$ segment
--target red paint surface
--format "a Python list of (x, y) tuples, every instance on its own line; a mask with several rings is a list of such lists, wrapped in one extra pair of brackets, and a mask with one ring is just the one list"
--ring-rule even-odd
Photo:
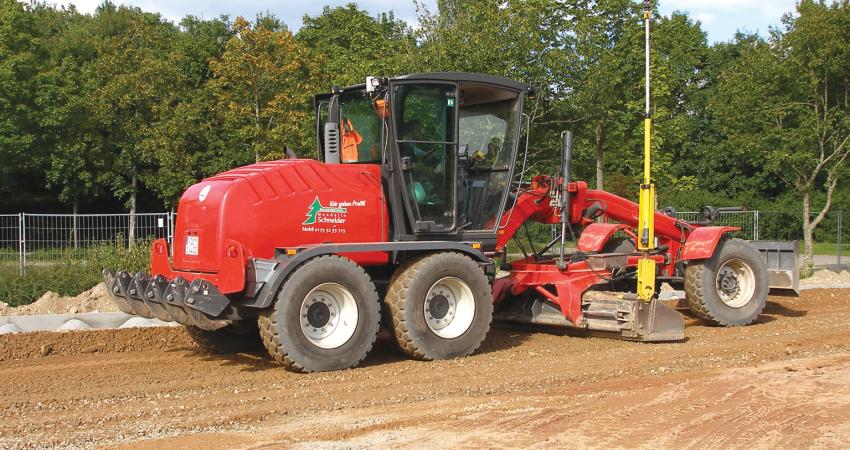
[[(179, 274), (191, 281), (195, 278), (202, 278), (212, 282), (224, 293), (240, 292), (244, 287), (244, 272), (248, 257), (272, 259), (276, 248), (292, 248), (321, 243), (386, 242), (388, 235), (388, 214), (380, 180), (380, 167), (376, 165), (328, 165), (312, 160), (284, 160), (256, 164), (235, 169), (204, 180), (186, 190), (180, 201), (175, 228), (173, 260), (170, 264), (154, 251), (152, 275), (172, 276)], [(361, 265), (385, 264), (388, 260), (386, 252), (369, 252), (344, 255)], [(197, 255), (187, 253), (187, 241), (197, 239)], [(228, 249), (235, 245), (237, 257), (228, 257)]]
[(621, 224), (593, 223), (585, 228), (582, 232), (577, 244), (578, 250), (584, 252), (600, 252), (612, 236), (619, 230), (629, 230), (631, 227)]
[[(540, 261), (521, 260), (512, 264), (510, 275), (493, 281), (494, 301), (499, 302), (531, 292), (546, 298), (559, 306), (566, 319), (579, 326), (581, 322), (581, 299), (584, 292), (594, 285), (607, 283), (613, 276), (612, 272), (591, 270), (585, 261), (568, 264), (565, 270), (558, 269), (554, 260)], [(637, 203), (604, 191), (589, 190), (585, 182), (576, 182), (568, 184), (569, 206), (569, 221), (580, 235), (577, 245), (579, 251), (586, 253), (598, 253), (617, 231), (622, 231), (636, 243), (639, 208)], [(660, 275), (675, 276), (677, 261), (710, 258), (723, 234), (739, 230), (733, 227), (703, 227), (689, 224), (659, 212), (655, 212), (655, 233), (659, 247), (667, 247), (666, 253), (651, 256), (656, 262)], [(526, 219), (546, 224), (560, 223), (560, 211), (552, 205), (553, 186), (559, 186), (560, 180), (538, 176), (533, 179), (530, 189), (520, 194), (513, 210), (505, 213), (499, 232), (497, 249), (502, 250)], [(616, 223), (596, 223), (594, 219), (584, 217), (586, 211), (595, 205), (601, 206), (601, 217)], [(626, 267), (635, 268), (640, 256), (628, 256)]]
[(718, 227), (704, 227), (698, 228), (689, 234), (682, 255), (682, 260), (697, 260), (710, 258), (714, 253), (716, 247), (723, 235), (730, 232), (735, 232), (741, 229), (737, 227), (720, 226)]

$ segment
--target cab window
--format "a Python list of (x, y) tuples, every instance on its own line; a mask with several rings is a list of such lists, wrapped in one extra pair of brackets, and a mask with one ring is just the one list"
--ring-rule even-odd
[(395, 117), (397, 140), (407, 192), (408, 204), (414, 216), (414, 224), (417, 231), (436, 232), (451, 230), (455, 225), (455, 190), (456, 146), (455, 137), (456, 115), (456, 89), (453, 84), (402, 84), (395, 87), (393, 94), (393, 113)]
[(383, 134), (382, 121), (364, 91), (342, 93), (339, 98), (340, 112), (340, 120), (339, 125), (341, 145), (341, 163), (379, 163), (382, 157), (381, 152), (381, 145)]

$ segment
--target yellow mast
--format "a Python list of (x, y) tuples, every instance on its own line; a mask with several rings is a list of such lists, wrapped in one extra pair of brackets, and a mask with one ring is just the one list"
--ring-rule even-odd
[(640, 187), (639, 204), (639, 216), (637, 249), (643, 254), (638, 263), (637, 286), (637, 293), (640, 300), (648, 302), (654, 297), (656, 280), (656, 262), (650, 258), (650, 252), (655, 250), (654, 224), (655, 204), (655, 188), (651, 174), (651, 137), (652, 125), (650, 92), (650, 38), (651, 0), (644, 0), (645, 46), (645, 56), (646, 104), (644, 126), (644, 176)]

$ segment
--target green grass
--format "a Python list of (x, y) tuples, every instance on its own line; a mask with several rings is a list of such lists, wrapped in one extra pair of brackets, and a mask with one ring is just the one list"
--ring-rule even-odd
[(150, 241), (142, 241), (129, 249), (119, 240), (115, 243), (105, 243), (89, 247), (85, 253), (85, 257), (81, 258), (75, 253), (64, 254), (61, 259), (27, 264), (25, 277), (20, 276), (17, 263), (0, 265), (0, 300), (12, 306), (18, 306), (32, 303), (47, 291), (52, 291), (62, 295), (75, 296), (89, 289), (101, 281), (101, 271), (105, 268), (112, 270), (127, 270), (131, 272), (148, 271), (149, 263)]
[(83, 262), (74, 261), (48, 266), (28, 267), (26, 276), (21, 277), (17, 268), (3, 267), (0, 271), (0, 299), (12, 306), (18, 306), (31, 303), (36, 300), (47, 291), (53, 291), (63, 295), (74, 296), (90, 288), (99, 282), (100, 277), (95, 275)]
[[(813, 247), (815, 255), (836, 255), (836, 243), (815, 243)], [(846, 244), (842, 243), (841, 248), (841, 254), (843, 255), (850, 256), (850, 243)], [(802, 255), (805, 251), (805, 245), (801, 240), (800, 245), (800, 252)]]

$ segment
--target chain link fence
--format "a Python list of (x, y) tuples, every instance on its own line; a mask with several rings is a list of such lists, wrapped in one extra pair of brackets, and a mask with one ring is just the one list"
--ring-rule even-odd
[[(778, 211), (735, 211), (731, 212), (720, 212), (712, 225), (738, 227), (742, 229), (735, 236), (746, 240), (781, 241), (800, 241), (802, 254), (802, 244), (804, 240), (803, 227), (803, 217), (801, 213)], [(815, 259), (814, 263), (818, 266), (841, 265), (850, 263), (850, 240), (842, 233), (845, 222), (850, 219), (850, 215), (844, 212), (836, 211), (827, 214), (815, 230), (813, 235)], [(676, 215), (681, 219), (692, 222), (700, 220), (700, 214), (696, 212), (681, 212)], [(815, 220), (816, 214), (812, 214), (811, 219)]]
[(170, 244), (173, 236), (175, 214), (169, 213), (110, 214), (33, 214), (22, 213), (10, 215), (0, 215), (0, 265), (17, 265), (21, 274), (25, 274), (27, 266), (53, 263), (67, 260), (84, 259), (90, 247), (106, 243), (129, 245), (131, 241), (161, 238), (166, 238)]
[(0, 215), (0, 264), (4, 264), (18, 263), (20, 258), (21, 250), (20, 246), (21, 244), (20, 233), (21, 229), (20, 224), (20, 214), (12, 215)]
[[(129, 246), (130, 239), (139, 240), (155, 238), (166, 238), (170, 244), (173, 240), (175, 213), (154, 213), (136, 214), (134, 220), (127, 214), (33, 214), (22, 213), (0, 215), (0, 265), (17, 265), (23, 275), (28, 265), (46, 264), (72, 259), (85, 258), (87, 249), (94, 245), (121, 242)], [(803, 241), (802, 214), (793, 212), (771, 211), (738, 211), (719, 213), (713, 225), (735, 226), (742, 229), (735, 236), (748, 240)], [(847, 237), (843, 235), (844, 223), (850, 219), (850, 215), (843, 212), (832, 212), (827, 215), (815, 231), (815, 265), (822, 266), (850, 263), (850, 245)], [(681, 212), (676, 215), (685, 221), (700, 221), (698, 212)]]

